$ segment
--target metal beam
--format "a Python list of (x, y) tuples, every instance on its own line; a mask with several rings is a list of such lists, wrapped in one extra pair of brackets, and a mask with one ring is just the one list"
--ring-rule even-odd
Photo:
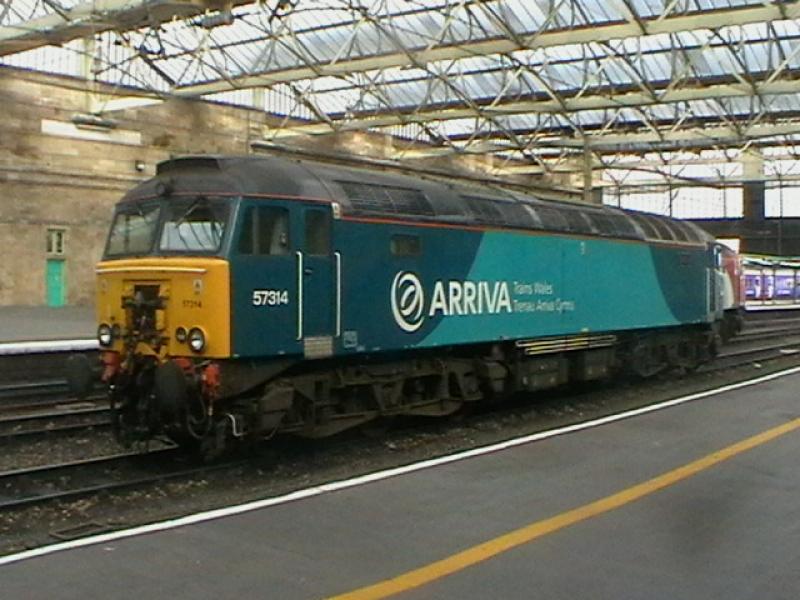
[(430, 158), (440, 156), (447, 156), (455, 154), (473, 154), (477, 155), (498, 153), (511, 151), (517, 148), (509, 144), (498, 144), (479, 140), (473, 143), (467, 143), (462, 146), (455, 147), (450, 145), (444, 146), (436, 146), (424, 147), (415, 145), (407, 148), (401, 148), (394, 151), (394, 158), (404, 160)]
[(568, 112), (638, 107), (713, 99), (800, 93), (800, 79), (788, 77), (783, 79), (768, 80), (762, 83), (744, 83), (734, 80), (728, 83), (721, 83), (702, 86), (659, 89), (654, 86), (656, 96), (638, 89), (619, 93), (605, 89), (595, 91), (587, 90), (572, 97), (562, 97), (558, 101), (548, 98), (524, 100), (513, 99), (483, 107), (478, 111), (471, 107), (462, 106), (422, 109), (407, 114), (399, 113), (384, 114), (335, 122), (335, 130), (327, 122), (301, 125), (287, 125), (270, 133), (276, 138), (290, 137), (298, 135), (317, 135), (338, 132), (354, 131), (391, 126), (480, 117), (482, 113), (493, 116), (545, 113), (561, 114)]
[(0, 56), (24, 51), (47, 45), (56, 45), (112, 29), (121, 31), (156, 25), (177, 18), (181, 19), (198, 15), (210, 10), (226, 10), (239, 5), (252, 4), (254, 0), (93, 0), (62, 11), (15, 24), (0, 27)]
[[(572, 136), (553, 136), (545, 131), (528, 133), (514, 132), (519, 138), (528, 142), (528, 151), (533, 152), (543, 149), (561, 153), (565, 149), (570, 149), (576, 154), (584, 148), (584, 139), (592, 150), (604, 153), (632, 154), (632, 147), (648, 144), (657, 144), (663, 148), (696, 148), (741, 145), (767, 139), (773, 139), (788, 135), (800, 135), (800, 120), (786, 120), (776, 123), (759, 123), (750, 125), (741, 121), (726, 125), (709, 125), (672, 131), (669, 126), (659, 127), (658, 131), (600, 132), (587, 133), (585, 139)], [(520, 148), (510, 143), (493, 143), (481, 138), (471, 142), (441, 146), (426, 146), (415, 145), (395, 150), (393, 158), (400, 160), (419, 160), (427, 158), (474, 154), (481, 155), (519, 152)], [(497, 168), (498, 172), (509, 174), (533, 175), (551, 172), (580, 172), (583, 168), (581, 160), (572, 165), (561, 155), (550, 157), (545, 154), (536, 154), (548, 164), (513, 165)], [(685, 164), (720, 164), (727, 161), (722, 158), (691, 160)], [(611, 163), (596, 161), (592, 168), (625, 168), (623, 163)], [(790, 153), (781, 158), (794, 158)]]
[[(669, 159), (665, 160), (639, 159), (627, 161), (610, 159), (606, 161), (593, 157), (591, 165), (593, 170), (607, 171), (605, 170), (620, 171), (650, 169), (655, 171), (659, 169), (667, 169), (673, 167), (700, 166), (717, 167), (741, 163), (742, 157), (730, 158), (698, 158)], [(584, 167), (582, 155), (576, 154), (569, 158), (553, 159), (552, 163), (547, 159), (548, 167), (546, 168), (538, 164), (531, 164), (527, 165), (513, 164), (493, 168), (491, 172), (498, 175), (537, 175), (549, 173), (581, 173)], [(800, 156), (794, 156), (790, 154), (782, 154), (775, 157), (770, 157), (770, 160), (796, 160), (800, 165)]]
[(670, 131), (631, 133), (590, 136), (584, 139), (573, 139), (565, 138), (543, 141), (539, 145), (543, 147), (550, 147), (582, 149), (586, 143), (594, 150), (623, 149), (645, 144), (671, 143), (680, 147), (680, 143), (693, 142), (700, 142), (708, 146), (714, 146), (732, 142), (741, 143), (748, 141), (787, 135), (800, 135), (800, 122), (762, 123), (751, 126), (743, 125), (741, 131), (728, 126), (722, 126)]
[[(726, 186), (737, 186), (754, 181), (753, 179), (741, 176), (723, 177), (694, 177), (669, 181), (665, 179), (635, 180), (628, 183), (621, 183), (605, 180), (595, 182), (594, 186), (603, 187), (628, 189), (647, 188), (686, 187), (703, 186), (715, 187)], [(792, 174), (788, 175), (765, 175), (759, 178), (758, 181), (771, 182), (791, 182), (800, 180), (800, 174)]]
[(137, 96), (128, 96), (116, 97), (100, 94), (98, 94), (93, 102), (91, 113), (96, 114), (118, 111), (129, 109), (143, 108), (163, 103), (163, 99), (155, 97)]
[(646, 35), (666, 34), (791, 19), (800, 16), (800, 0), (790, 0), (783, 2), (766, 2), (762, 5), (691, 12), (673, 16), (647, 18), (636, 24), (626, 21), (583, 27), (554, 29), (517, 36), (516, 40), (504, 38), (483, 39), (405, 49), (399, 52), (345, 59), (337, 58), (329, 62), (320, 62), (253, 74), (245, 74), (227, 79), (176, 87), (173, 91), (177, 94), (193, 96), (244, 88), (259, 87), (326, 76), (338, 77), (360, 72), (422, 64), (533, 49), (602, 42)]

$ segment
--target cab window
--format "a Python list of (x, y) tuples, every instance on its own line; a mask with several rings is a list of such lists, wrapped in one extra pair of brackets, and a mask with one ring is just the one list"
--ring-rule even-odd
[(161, 207), (156, 204), (138, 204), (122, 205), (116, 213), (107, 243), (105, 255), (117, 257), (141, 255), (151, 252), (154, 239), (156, 234)]
[(170, 202), (165, 208), (165, 217), (159, 243), (159, 250), (163, 252), (176, 253), (213, 253), (219, 251), (228, 221), (229, 202), (222, 200), (215, 200), (202, 197), (191, 199), (183, 199)]
[(275, 207), (247, 207), (243, 218), (238, 247), (240, 253), (252, 255), (288, 255), (290, 250), (289, 225), (289, 213), (287, 209)]

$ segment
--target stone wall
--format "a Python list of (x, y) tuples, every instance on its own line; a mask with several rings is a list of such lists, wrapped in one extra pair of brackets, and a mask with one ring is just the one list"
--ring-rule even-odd
[[(89, 98), (83, 81), (0, 67), (0, 258), (0, 305), (39, 305), (47, 302), (46, 265), (47, 258), (64, 259), (67, 305), (92, 304), (94, 291), (94, 264), (100, 257), (113, 205), (127, 189), (154, 173), (156, 164), (174, 154), (195, 153), (244, 153), (248, 151), (250, 130), (262, 117), (253, 111), (195, 101), (174, 99), (157, 105), (105, 114), (117, 123), (114, 129), (75, 127), (73, 115), (86, 113)], [(64, 229), (65, 244), (63, 257), (48, 255), (46, 243), (48, 229)]]

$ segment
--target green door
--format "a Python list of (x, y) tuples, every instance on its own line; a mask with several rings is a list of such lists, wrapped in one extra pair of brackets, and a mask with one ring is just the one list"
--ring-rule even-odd
[(60, 259), (47, 259), (46, 271), (47, 305), (53, 307), (59, 307), (64, 305), (65, 299), (64, 260)]

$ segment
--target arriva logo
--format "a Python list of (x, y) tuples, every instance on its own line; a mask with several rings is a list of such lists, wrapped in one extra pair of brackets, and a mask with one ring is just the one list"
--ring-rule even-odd
[(410, 272), (398, 272), (393, 281), (391, 292), (391, 304), (394, 317), (399, 327), (407, 332), (412, 333), (418, 330), (423, 323), (424, 291), (421, 283), (417, 276)]
[(400, 328), (409, 333), (417, 331), (422, 325), (426, 316), (433, 317), (439, 314), (443, 316), (497, 314), (504, 312), (513, 312), (508, 283), (504, 281), (489, 282), (485, 281), (436, 281), (427, 311), (425, 309), (425, 296), (422, 284), (415, 273), (400, 271), (394, 278), (391, 291), (391, 305), (394, 318)]

